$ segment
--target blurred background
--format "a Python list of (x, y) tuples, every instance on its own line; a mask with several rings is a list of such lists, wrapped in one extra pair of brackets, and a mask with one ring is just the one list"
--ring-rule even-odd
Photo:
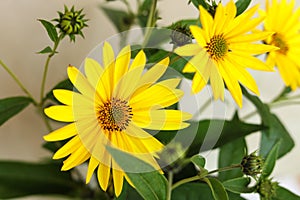
[[(64, 5), (71, 7), (74, 4), (76, 9), (84, 8), (84, 12), (90, 21), (88, 23), (89, 27), (83, 30), (86, 39), (77, 38), (75, 43), (71, 43), (65, 38), (57, 51), (61, 52), (52, 59), (46, 85), (46, 91), (50, 90), (56, 83), (66, 78), (66, 70), (68, 65), (71, 64), (79, 67), (88, 53), (97, 45), (113, 35), (117, 33), (117, 31), (110, 22), (103, 12), (99, 8), (100, 5), (105, 5), (113, 7), (126, 7), (121, 2), (108, 2), (101, 0), (76, 1), (72, 0), (0, 0), (0, 25), (1, 29), (0, 34), (0, 57), (12, 70), (35, 97), (39, 96), (40, 86), (46, 55), (40, 55), (35, 53), (51, 44), (44, 29), (36, 19), (45, 19), (49, 20), (58, 17), (57, 11), (63, 11)], [(0, 127), (0, 159), (5, 160), (14, 160), (39, 161), (44, 158), (52, 155), (49, 152), (41, 147), (43, 140), (42, 136), (47, 134), (47, 129), (33, 106), (29, 106), (19, 114)], [(300, 163), (299, 159), (300, 145), (300, 121), (299, 116), (300, 110), (300, 106), (288, 106), (273, 110), (284, 123), (295, 141), (296, 147), (288, 154), (277, 162), (273, 176), (281, 183), (300, 195), (300, 172), (298, 171)], [(158, 21), (159, 26), (165, 26), (169, 25), (173, 22), (186, 18), (195, 18), (199, 15), (197, 9), (192, 5), (187, 4), (188, 0), (160, 0), (158, 3), (159, 15), (162, 19)], [(279, 93), (283, 89), (283, 84), (277, 72), (270, 73), (256, 72), (251, 72), (254, 76), (260, 89), (262, 100), (267, 101), (271, 99)], [(7, 73), (0, 67), (0, 98), (23, 95), (23, 93)], [(256, 149), (259, 143), (259, 138), (257, 133), (248, 138), (250, 145), (250, 151)], [(211, 152), (206, 156), (212, 169), (216, 166), (216, 152)], [(250, 106), (246, 101), (240, 113), (246, 113)], [(260, 3), (263, 8), (265, 0), (254, 0), (252, 4)], [(27, 197), (23, 199), (41, 199), (36, 197)], [(248, 199), (256, 199), (257, 197), (249, 195)], [(260, 118), (254, 117), (250, 120), (256, 121)], [(232, 111), (229, 110), (226, 114), (231, 115)], [(135, 4), (136, 0), (131, 0), (132, 3)], [(300, 7), (300, 1), (296, 2)]]

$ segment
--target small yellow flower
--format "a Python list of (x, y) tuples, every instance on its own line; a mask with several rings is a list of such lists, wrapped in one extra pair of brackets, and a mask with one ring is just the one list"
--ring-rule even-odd
[(300, 7), (294, 12), (295, 1), (293, 0), (289, 3), (285, 0), (279, 1), (273, 0), (271, 4), (269, 0), (268, 0), (266, 2), (266, 18), (264, 24), (264, 30), (271, 31), (275, 32), (274, 35), (270, 36), (265, 42), (276, 46), (281, 49), (269, 53), (267, 59), (267, 63), (272, 66), (277, 66), (280, 74), (286, 86), (290, 86), (294, 90), (300, 86), (300, 62), (299, 58), (300, 48)]
[(112, 174), (113, 181), (116, 197), (121, 194), (124, 177), (130, 182), (124, 171), (118, 165), (106, 149), (107, 145), (132, 154), (150, 164), (156, 169), (160, 169), (155, 159), (157, 153), (163, 149), (164, 145), (143, 129), (162, 130), (176, 130), (188, 127), (188, 123), (182, 122), (191, 118), (190, 114), (177, 110), (163, 109), (179, 101), (183, 94), (182, 90), (176, 89), (181, 79), (176, 78), (164, 80), (156, 83), (166, 70), (169, 63), (169, 58), (165, 58), (143, 74), (146, 62), (145, 52), (140, 51), (130, 65), (131, 52), (129, 45), (123, 48), (115, 60), (113, 50), (109, 43), (104, 43), (103, 50), (103, 66), (93, 59), (87, 58), (85, 62), (85, 77), (79, 70), (72, 66), (68, 67), (68, 76), (78, 92), (66, 90), (54, 90), (54, 95), (63, 105), (52, 106), (45, 109), (46, 115), (53, 119), (64, 122), (72, 122), (69, 124), (43, 137), (47, 141), (57, 141), (72, 138), (56, 152), (53, 158), (58, 159), (68, 156), (61, 170), (68, 170), (83, 163), (89, 159), (86, 181), (88, 183), (97, 167), (98, 182), (103, 190), (107, 190), (110, 176)]
[(263, 17), (252, 18), (259, 6), (256, 6), (236, 17), (237, 8), (232, 0), (224, 7), (221, 3), (217, 6), (214, 18), (201, 6), (199, 7), (200, 11), (200, 20), (203, 27), (194, 26), (190, 26), (190, 29), (197, 42), (196, 44), (189, 44), (178, 48), (174, 51), (181, 56), (193, 56), (183, 70), (183, 72), (196, 72), (193, 79), (192, 89), (194, 93), (198, 92), (207, 84), (209, 80), (213, 91), (214, 99), (220, 99), (224, 100), (224, 82), (238, 105), (242, 107), (242, 93), (239, 82), (256, 94), (260, 94), (255, 81), (245, 68), (249, 68), (259, 70), (272, 71), (272, 68), (268, 66), (258, 59), (252, 56), (272, 51), (275, 47), (268, 45), (253, 43), (265, 39), (273, 33), (271, 32), (260, 32), (250, 33), (263, 21)]

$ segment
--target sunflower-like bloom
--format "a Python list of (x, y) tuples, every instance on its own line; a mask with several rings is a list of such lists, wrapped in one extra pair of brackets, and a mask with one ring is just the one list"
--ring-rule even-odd
[(269, 0), (268, 0), (266, 2), (266, 18), (264, 24), (264, 30), (276, 32), (265, 41), (267, 44), (271, 44), (280, 48), (276, 51), (270, 52), (267, 58), (267, 64), (277, 67), (285, 85), (290, 86), (293, 91), (300, 86), (300, 62), (299, 58), (300, 48), (300, 7), (294, 12), (295, 1), (292, 0), (289, 4), (286, 0), (279, 1), (273, 0), (271, 4)]
[(158, 151), (162, 150), (163, 144), (143, 129), (162, 130), (178, 130), (186, 127), (190, 124), (183, 122), (191, 118), (190, 114), (177, 110), (163, 109), (179, 101), (183, 94), (181, 90), (176, 88), (181, 80), (176, 78), (156, 82), (165, 72), (169, 63), (169, 58), (165, 58), (145, 72), (146, 57), (144, 52), (140, 51), (130, 65), (131, 51), (129, 46), (124, 47), (115, 59), (113, 50), (109, 43), (105, 42), (103, 48), (103, 66), (91, 58), (87, 58), (84, 67), (86, 77), (76, 68), (72, 66), (68, 66), (68, 76), (77, 91), (73, 91), (58, 89), (53, 91), (54, 95), (63, 105), (56, 105), (45, 109), (46, 115), (55, 120), (71, 123), (43, 137), (47, 141), (57, 141), (72, 138), (55, 153), (53, 158), (58, 159), (69, 156), (64, 162), (62, 170), (68, 170), (83, 163), (89, 159), (86, 181), (88, 183), (97, 167), (98, 183), (104, 191), (108, 188), (110, 175), (112, 176), (115, 193), (118, 197), (122, 190), (124, 177), (130, 182), (123, 169), (120, 168), (106, 149), (108, 145), (131, 154), (150, 164), (156, 169), (160, 169), (155, 159)]
[(225, 7), (221, 3), (217, 6), (214, 18), (201, 6), (199, 7), (200, 11), (200, 20), (202, 28), (194, 25), (189, 27), (197, 43), (195, 44), (189, 44), (178, 48), (174, 51), (181, 56), (193, 56), (189, 61), (182, 72), (195, 72), (192, 85), (192, 89), (194, 93), (198, 92), (206, 85), (209, 79), (213, 91), (214, 99), (220, 99), (224, 100), (224, 82), (237, 104), (242, 107), (242, 94), (239, 82), (256, 94), (260, 94), (255, 81), (245, 68), (249, 68), (259, 70), (272, 71), (272, 68), (253, 56), (254, 55), (265, 53), (277, 48), (268, 45), (253, 43), (265, 39), (273, 33), (271, 32), (261, 32), (249, 33), (259, 24), (263, 21), (263, 17), (252, 18), (259, 6), (253, 7), (247, 11), (236, 17), (237, 10), (233, 1), (230, 1)]

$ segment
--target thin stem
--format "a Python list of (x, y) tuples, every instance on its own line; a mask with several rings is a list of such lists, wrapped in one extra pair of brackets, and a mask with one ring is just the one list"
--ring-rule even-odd
[(179, 186), (186, 183), (192, 182), (198, 180), (200, 180), (200, 177), (197, 175), (195, 176), (184, 179), (181, 180), (177, 182), (172, 186), (172, 190), (173, 190)]
[(210, 171), (209, 171), (207, 175), (212, 174), (217, 172), (221, 172), (231, 170), (236, 168), (240, 168), (241, 166), (241, 164), (235, 164), (233, 165), (217, 169)]
[(172, 187), (173, 181), (173, 173), (174, 172), (170, 171), (168, 173), (168, 187), (167, 200), (171, 200)]
[(133, 12), (129, 3), (127, 0), (122, 0), (122, 1), (126, 6), (128, 10), (129, 13), (133, 13)]
[(31, 98), (35, 106), (36, 104), (37, 106), (37, 103), (31, 94), (25, 87), (17, 77), (10, 69), (7, 65), (4, 64), (2, 60), (0, 60), (0, 63), (1, 65), (8, 73), (14, 80), (19, 86), (23, 91), (25, 93), (26, 93), (29, 98)]
[(146, 26), (146, 30), (145, 37), (143, 42), (142, 47), (145, 47), (148, 43), (152, 32), (152, 28), (149, 27), (153, 27), (155, 26), (156, 18), (155, 14), (156, 10), (157, 0), (152, 0), (152, 4), (151, 6), (149, 15), (148, 20)]
[(51, 58), (55, 55), (57, 47), (58, 47), (59, 43), (61, 40), (63, 36), (64, 35), (60, 35), (58, 39), (54, 44), (54, 46), (52, 52), (49, 54), (45, 63), (43, 75), (41, 86), (40, 93), (40, 104), (43, 104), (43, 99), (44, 95), (45, 85), (47, 77), (47, 73), (48, 71), (49, 65)]

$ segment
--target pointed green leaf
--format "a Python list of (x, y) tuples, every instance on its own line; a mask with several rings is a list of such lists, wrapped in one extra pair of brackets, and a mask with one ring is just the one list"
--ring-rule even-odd
[(264, 156), (265, 158), (268, 153), (279, 140), (281, 140), (281, 143), (278, 154), (279, 159), (281, 157), (290, 151), (294, 146), (294, 142), (289, 133), (285, 127), (275, 114), (272, 113), (269, 108), (268, 105), (265, 104), (256, 96), (249, 94), (247, 90), (243, 88), (242, 89), (243, 93), (247, 99), (251, 101), (255, 106), (257, 110), (257, 111), (261, 117), (262, 122), (262, 124), (269, 128), (263, 130), (261, 136), (260, 155)]
[(209, 6), (206, 2), (205, 0), (190, 0), (189, 3), (191, 3), (192, 2), (194, 6), (198, 9), (199, 8), (199, 4), (200, 5), (206, 9), (210, 8), (209, 7)]
[[(150, 165), (135, 157), (129, 154), (113, 148), (108, 146), (107, 145), (107, 149), (118, 164), (125, 172), (128, 177), (131, 181), (140, 195), (145, 199), (154, 200), (165, 200), (167, 195), (167, 181), (165, 177), (157, 171)], [(130, 170), (130, 172), (127, 171)]]
[(240, 178), (231, 179), (224, 182), (223, 183), (223, 184), (226, 189), (226, 190), (231, 191), (231, 192), (240, 194), (241, 193), (250, 193), (254, 192), (255, 188), (253, 186), (252, 188), (246, 187), (250, 184), (251, 180), (249, 177), (238, 177)]
[(215, 200), (229, 200), (228, 195), (223, 185), (218, 179), (214, 178), (204, 178), (203, 180), (207, 183), (211, 190), (213, 196)]
[(0, 199), (14, 198), (23, 196), (39, 194), (61, 194), (74, 196), (75, 191), (80, 185), (72, 180), (70, 172), (61, 172), (60, 168), (61, 166), (58, 162), (44, 163), (31, 163), (15, 161), (0, 161)]
[(274, 200), (300, 200), (300, 196), (299, 196), (295, 194), (283, 187), (279, 186), (278, 186), (276, 190), (276, 196), (271, 199)]
[(241, 14), (247, 9), (251, 2), (251, 0), (239, 0), (235, 3), (237, 8), (237, 12), (236, 16), (240, 15)]
[(41, 19), (38, 20), (42, 23), (42, 24), (46, 30), (50, 39), (55, 43), (56, 41), (57, 43), (58, 38), (58, 34), (55, 27), (51, 22)]
[[(219, 168), (241, 163), (242, 160), (245, 155), (246, 145), (245, 139), (244, 138), (240, 138), (240, 139), (235, 140), (220, 147), (219, 156), (219, 160), (218, 162)], [(220, 172), (218, 176), (220, 180), (224, 181), (225, 180), (231, 179), (243, 176), (243, 174), (240, 168), (235, 169), (222, 172)]]
[(32, 101), (32, 99), (27, 97), (23, 97), (21, 96), (19, 97), (11, 97), (3, 99), (0, 99), (0, 126), (3, 124), (12, 117), (17, 114), (30, 104)]
[(191, 161), (197, 166), (200, 168), (204, 168), (206, 162), (205, 158), (198, 154), (196, 156), (195, 154), (192, 158), (191, 156)]
[(46, 47), (42, 50), (37, 53), (42, 54), (52, 53), (52, 51), (51, 47), (48, 46)]
[(270, 151), (267, 156), (265, 160), (263, 165), (262, 174), (261, 176), (264, 177), (268, 177), (272, 172), (274, 168), (278, 155), (278, 153), (281, 141), (279, 141)]

